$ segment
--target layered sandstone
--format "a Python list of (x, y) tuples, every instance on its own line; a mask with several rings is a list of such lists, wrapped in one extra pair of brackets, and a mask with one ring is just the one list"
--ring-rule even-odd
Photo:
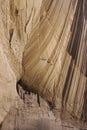
[[(77, 121), (82, 123), (87, 121), (87, 116), (86, 112), (87, 106), (86, 100), (87, 96), (87, 90), (86, 86), (87, 82), (87, 25), (87, 4), (86, 0), (68, 0), (67, 2), (64, 0), (4, 0), (0, 0), (0, 44), (0, 83), (1, 87), (0, 88), (0, 122), (3, 122), (6, 117), (11, 109), (15, 108), (15, 104), (21, 104), (20, 98), (17, 93), (17, 89), (19, 91), (18, 85), (20, 84), (23, 88), (25, 92), (26, 91), (34, 93), (43, 98), (43, 102), (47, 103), (49, 105), (48, 114), (51, 109), (56, 119), (60, 119), (68, 121), (69, 119), (71, 123)], [(31, 106), (26, 106), (28, 110)], [(39, 112), (39, 107), (35, 110)], [(20, 107), (23, 108), (24, 104)], [(5, 129), (3, 125), (2, 129)], [(45, 110), (44, 114), (47, 112)]]

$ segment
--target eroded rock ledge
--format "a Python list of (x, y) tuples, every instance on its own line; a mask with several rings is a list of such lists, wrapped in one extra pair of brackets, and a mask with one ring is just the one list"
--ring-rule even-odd
[[(81, 123), (80, 125), (78, 121), (76, 125), (76, 121), (72, 122), (74, 123), (69, 123), (71, 122), (66, 120), (62, 120), (59, 118), (57, 118), (57, 121), (52, 111), (47, 103), (40, 97), (39, 98), (39, 104), (38, 102), (38, 98), (37, 94), (30, 92), (27, 91), (25, 94), (25, 92), (19, 84), (19, 96), (20, 96), (22, 100), (18, 99), (16, 103), (14, 108), (11, 108), (10, 112), (9, 112), (1, 126), (1, 130), (15, 130), (13, 129), (22, 130), (40, 130), (63, 130), (61, 129), (67, 130), (86, 130), (86, 125), (85, 125), (80, 122)], [(69, 120), (71, 120), (70, 117)], [(83, 128), (84, 126), (84, 129)]]
[[(23, 87), (25, 91), (31, 91), (38, 94), (44, 101), (50, 105), (56, 119), (60, 118), (60, 119), (68, 121), (71, 117), (71, 122), (80, 122), (79, 125), (87, 121), (87, 87), (86, 89), (87, 81), (87, 21), (87, 0), (68, 0), (67, 2), (64, 0), (19, 0), (0, 0), (0, 61), (0, 118), (0, 122), (3, 122), (10, 110), (14, 108), (15, 103), (19, 103), (20, 98), (18, 96), (16, 88), (16, 84), (19, 83)], [(1, 128), (5, 129), (4, 126)], [(24, 99), (24, 94), (22, 96)], [(39, 96), (38, 101), (39, 103)]]

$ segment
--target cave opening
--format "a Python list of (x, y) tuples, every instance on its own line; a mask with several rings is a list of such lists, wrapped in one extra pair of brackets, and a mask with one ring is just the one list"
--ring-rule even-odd
[[(37, 102), (40, 108), (40, 97), (38, 92), (32, 88), (28, 89), (27, 90), (28, 86), (21, 80), (19, 80), (16, 85), (16, 88), (17, 92), (21, 99), (23, 99), (24, 103), (25, 101), (25, 96), (26, 94), (30, 95), (34, 95), (32, 94), (37, 95)], [(21, 93), (20, 94), (20, 92), (21, 92)]]

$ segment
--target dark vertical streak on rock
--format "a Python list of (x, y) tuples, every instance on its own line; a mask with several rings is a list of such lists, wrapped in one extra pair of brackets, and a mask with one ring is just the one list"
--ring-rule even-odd
[(71, 30), (72, 32), (70, 43), (69, 48), (68, 46), (68, 51), (71, 56), (72, 54), (72, 58), (75, 59), (76, 55), (77, 53), (78, 55), (79, 45), (80, 47), (81, 34), (83, 26), (83, 12), (82, 14), (83, 10), (82, 12), (83, 8), (83, 0), (78, 1), (80, 0), (78, 0), (77, 8), (74, 18)]
[(40, 98), (38, 93), (37, 95), (37, 102), (40, 108)]
[[(73, 61), (72, 59), (68, 70), (68, 71), (65, 84), (64, 87), (64, 89), (62, 95), (62, 105), (64, 108), (67, 101), (70, 88), (72, 79), (73, 77), (74, 69), (73, 65)], [(65, 96), (66, 96), (66, 97), (65, 98)]]
[(2, 122), (0, 125), (0, 130), (1, 130), (2, 126)]
[(87, 20), (87, 0), (84, 0), (84, 12), (85, 20)]
[(10, 29), (9, 31), (10, 39), (9, 37), (9, 42), (11, 45), (11, 41), (13, 36), (14, 29)]
[(86, 86), (84, 94), (84, 102), (83, 109), (81, 117), (81, 121), (82, 119), (85, 123), (87, 120), (87, 80), (86, 82)]
[(51, 6), (53, 2), (53, 0), (51, 0), (51, 1), (46, 11), (47, 13), (49, 11)]

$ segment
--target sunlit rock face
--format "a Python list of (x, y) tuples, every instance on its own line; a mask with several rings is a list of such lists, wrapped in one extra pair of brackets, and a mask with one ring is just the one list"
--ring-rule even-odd
[[(51, 109), (55, 116), (56, 120), (60, 118), (67, 121), (69, 119), (76, 121), (82, 121), (82, 123), (87, 120), (87, 102), (86, 104), (87, 92), (86, 88), (87, 80), (87, 36), (87, 0), (68, 0), (67, 2), (64, 0), (4, 0), (0, 0), (0, 86), (1, 84), (0, 91), (0, 122), (4, 122), (3, 121), (10, 110), (15, 104), (15, 102), (18, 107), (17, 103), (21, 104), (16, 89), (20, 83), (24, 90), (30, 91), (38, 95), (43, 98), (44, 102), (48, 103), (50, 107), (49, 110)], [(6, 129), (3, 126), (2, 129)], [(23, 108), (24, 103), (21, 107)], [(39, 107), (38, 110), (36, 109), (39, 113)]]
[(82, 0), (78, 0), (74, 1), (72, 0), (68, 0), (67, 2), (62, 0), (60, 1), (56, 0), (52, 1), (51, 0), (49, 1), (43, 1), (40, 10), (40, 14), (37, 21), (33, 26), (30, 36), (27, 40), (28, 43), (25, 48), (23, 60), (24, 74), (22, 78), (22, 81), (26, 84), (28, 89), (33, 89), (39, 92), (40, 95), (47, 101), (51, 103), (54, 107), (54, 109), (57, 109), (61, 111), (61, 108), (64, 112), (66, 111), (77, 118), (81, 119), (84, 118), (82, 112), (83, 114), (84, 99), (85, 99), (84, 94), (86, 87), (86, 67), (87, 63), (86, 36), (87, 31), (86, 28), (86, 1)]

